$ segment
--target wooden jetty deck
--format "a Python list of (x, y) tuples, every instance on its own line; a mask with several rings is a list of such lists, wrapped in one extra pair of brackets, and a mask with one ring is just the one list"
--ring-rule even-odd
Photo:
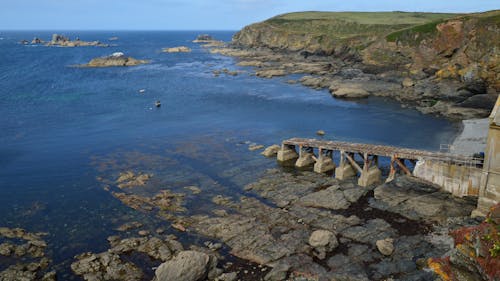
[(412, 149), (392, 146), (346, 142), (338, 141), (333, 141), (313, 139), (297, 138), (292, 138), (281, 142), (285, 145), (292, 145), (302, 147), (310, 147), (324, 150), (341, 151), (351, 152), (361, 154), (366, 154), (390, 157), (396, 156), (394, 157), (398, 158), (412, 160), (419, 160), (430, 159), (449, 162), (469, 164), (481, 164), (481, 160), (470, 156), (449, 153)]

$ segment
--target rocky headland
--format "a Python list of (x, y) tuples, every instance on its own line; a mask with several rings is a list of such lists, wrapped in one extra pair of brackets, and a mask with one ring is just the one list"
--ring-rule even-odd
[(409, 13), (398, 12), (376, 13), (343, 13), (309, 12), (280, 15), (265, 21), (247, 26), (233, 36), (233, 41), (226, 46), (211, 48), (213, 53), (238, 57), (240, 66), (253, 66), (257, 76), (268, 78), (293, 74), (304, 74), (299, 82), (306, 86), (318, 89), (328, 89), (334, 97), (359, 99), (374, 96), (383, 96), (398, 100), (405, 106), (415, 107), (423, 113), (437, 114), (456, 119), (484, 118), (489, 114), (500, 91), (499, 49), (500, 45), (500, 10), (463, 15), (455, 14)]
[(81, 67), (120, 67), (135, 66), (143, 64), (147, 64), (150, 62), (147, 60), (141, 60), (126, 56), (121, 52), (116, 52), (108, 56), (96, 58), (92, 59), (89, 63), (78, 66)]

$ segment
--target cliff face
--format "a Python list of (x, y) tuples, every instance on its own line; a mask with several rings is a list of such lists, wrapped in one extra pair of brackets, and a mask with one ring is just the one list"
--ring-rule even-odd
[(277, 50), (288, 51), (306, 51), (314, 54), (331, 55), (338, 55), (350, 50), (353, 54), (365, 48), (370, 44), (390, 33), (417, 25), (432, 21), (457, 16), (453, 14), (412, 13), (392, 12), (364, 13), (360, 12), (302, 12), (277, 16), (265, 21), (247, 26), (233, 37), (234, 44), (250, 47), (266, 47)]
[(433, 73), (437, 79), (447, 79), (458, 80), (468, 85), (471, 90), (479, 93), (484, 92), (486, 87), (490, 87), (500, 92), (500, 10), (487, 13), (463, 16), (441, 21), (433, 22), (423, 25), (392, 33), (381, 39), (362, 51), (363, 63), (379, 65), (391, 65), (399, 68), (408, 69), (410, 73), (417, 74), (421, 72)]
[(457, 80), (471, 85), (472, 90), (478, 93), (485, 93), (488, 87), (500, 92), (500, 11), (492, 11), (487, 13), (463, 15), (451, 14), (404, 13), (399, 12), (387, 13), (333, 13), (311, 12), (287, 14), (245, 27), (233, 37), (233, 44), (237, 46), (255, 48), (263, 47), (282, 52), (297, 52), (306, 56), (311, 54), (336, 57), (347, 61), (358, 62), (368, 65), (403, 70), (416, 77), (433, 76), (437, 79), (446, 79)]

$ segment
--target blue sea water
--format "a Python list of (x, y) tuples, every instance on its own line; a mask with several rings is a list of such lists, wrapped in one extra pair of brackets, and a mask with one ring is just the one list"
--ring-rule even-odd
[[(100, 177), (116, 178), (118, 172), (130, 169), (153, 171), (158, 184), (176, 189), (193, 184), (216, 193), (243, 194), (243, 186), (268, 168), (276, 167), (275, 163), (247, 149), (249, 142), (269, 145), (290, 137), (314, 137), (318, 129), (327, 131), (325, 138), (394, 145), (433, 150), (438, 150), (441, 143), (450, 143), (457, 132), (459, 126), (444, 119), (422, 114), (414, 110), (401, 108), (396, 102), (381, 98), (372, 98), (359, 102), (335, 100), (328, 93), (285, 83), (290, 77), (263, 79), (251, 75), (251, 68), (236, 66), (237, 59), (213, 54), (191, 42), (200, 32), (59, 32), (71, 37), (89, 41), (98, 40), (117, 45), (108, 48), (90, 47), (68, 48), (22, 45), (18, 41), (35, 37), (49, 40), (53, 32), (0, 32), (0, 226), (21, 227), (31, 231), (48, 232), (49, 251), (57, 270), (67, 272), (74, 255), (87, 251), (101, 251), (106, 249), (106, 237), (115, 233), (114, 229), (124, 221), (140, 218), (160, 226), (162, 222), (128, 208), (104, 190)], [(126, 68), (79, 68), (73, 66), (119, 51), (138, 59), (150, 59), (150, 64)], [(162, 54), (161, 48), (182, 45), (192, 48), (192, 53)], [(246, 72), (235, 76), (214, 77), (212, 71), (225, 68)], [(209, 32), (217, 38), (228, 42), (234, 32)], [(161, 100), (161, 108), (153, 107), (156, 100)], [(120, 37), (117, 41), (107, 41), (112, 36)], [(204, 209), (200, 202), (196, 207), (200, 212)], [(65, 281), (74, 278), (66, 274)]]

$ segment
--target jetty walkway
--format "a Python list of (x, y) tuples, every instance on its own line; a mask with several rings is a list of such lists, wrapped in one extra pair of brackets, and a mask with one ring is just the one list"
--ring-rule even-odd
[[(299, 168), (314, 166), (314, 171), (318, 173), (335, 172), (335, 177), (341, 180), (359, 175), (358, 185), (365, 187), (372, 184), (380, 183), (382, 174), (378, 166), (380, 157), (390, 157), (390, 171), (386, 181), (392, 181), (398, 171), (406, 174), (419, 176), (442, 186), (449, 184), (458, 186), (458, 195), (478, 195), (480, 173), (483, 160), (470, 156), (453, 154), (446, 152), (437, 152), (382, 145), (355, 143), (338, 141), (298, 138), (291, 138), (282, 142), (281, 148), (277, 153), (277, 160), (284, 163), (292, 163)], [(338, 167), (334, 162), (333, 158), (335, 150), (339, 152)], [(413, 172), (410, 167), (414, 167)]]

